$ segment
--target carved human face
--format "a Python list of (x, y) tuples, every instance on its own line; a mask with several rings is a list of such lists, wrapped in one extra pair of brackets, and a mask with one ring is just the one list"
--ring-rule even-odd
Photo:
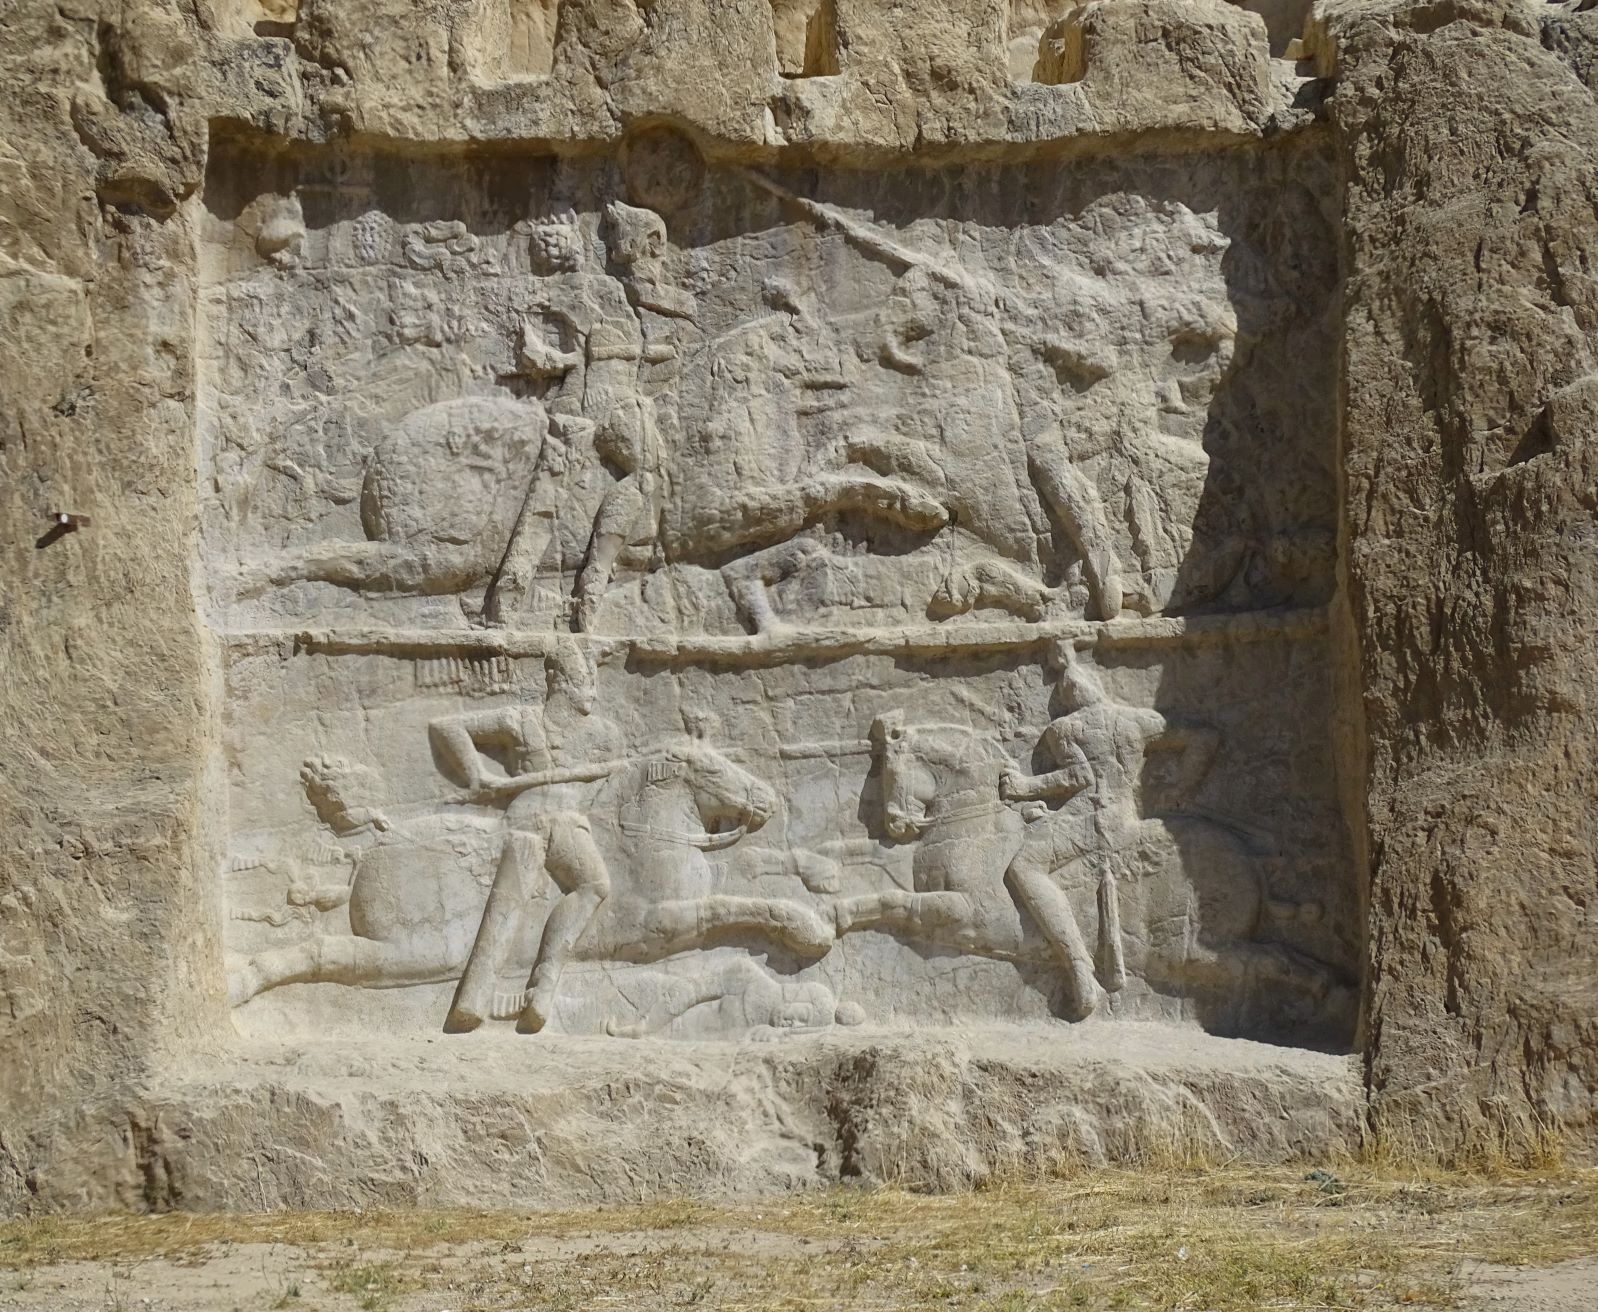
[(547, 690), (550, 698), (562, 697), (570, 707), (585, 716), (592, 712), (596, 694), (595, 679), (580, 655), (549, 660), (547, 679)]

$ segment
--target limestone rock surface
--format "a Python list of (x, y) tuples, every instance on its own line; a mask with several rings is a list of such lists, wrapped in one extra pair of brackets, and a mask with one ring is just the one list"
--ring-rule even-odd
[(1598, 173), (1598, 111), (1571, 38), (1591, 17), (1508, 5), (1446, 5), (1341, 16), (1340, 85), (1331, 103), (1349, 180), (1345, 438), (1351, 595), (1361, 655), (1372, 888), (1370, 1034), (1374, 1126), (1403, 1144), (1521, 1146), (1541, 1135), (1590, 1141), (1598, 1080), (1590, 909), (1595, 883), (1594, 702), (1598, 664), (1589, 618), (1595, 600), (1594, 461), (1598, 287), (1593, 274)]
[(1273, 1159), (1353, 1151), (1367, 1134), (1408, 1153), (1591, 1151), (1598, 1084), (1593, 722), (1598, 386), (1598, 14), (1580, 4), (989, 0), (297, 0), (20, 0), (0, 25), (0, 793), (0, 1208), (549, 1203), (807, 1186), (848, 1177), (957, 1188), (1009, 1167), (1211, 1151)]

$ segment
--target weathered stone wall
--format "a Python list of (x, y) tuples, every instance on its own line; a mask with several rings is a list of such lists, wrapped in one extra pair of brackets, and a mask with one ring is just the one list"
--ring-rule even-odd
[[(3, 37), (5, 174), (0, 225), (0, 497), (6, 529), (0, 587), (0, 830), (0, 1045), (0, 1190), (9, 1206), (26, 1203), (37, 1188), (29, 1128), (67, 1107), (134, 1086), (178, 1049), (219, 1031), (214, 913), (197, 838), (198, 801), (215, 726), (189, 581), (198, 504), (193, 472), (192, 260), (186, 224), (171, 213), (175, 198), (198, 183), (203, 130), (186, 155), (158, 113), (137, 97), (116, 54), (119, 13), (31, 4), (8, 10)], [(90, 514), (93, 528), (56, 535), (46, 511)]]
[(1598, 105), (1578, 77), (1598, 16), (1515, 5), (1455, 5), (1335, 11), (1338, 89), (1329, 103), (1344, 157), (1347, 255), (1344, 431), (1352, 590), (1368, 743), (1372, 895), (1368, 1065), (1374, 1129), (1401, 1150), (1519, 1151), (1542, 1135), (1590, 1145), (1598, 1077), (1598, 1000), (1590, 907), (1595, 893), (1595, 647), (1590, 623), (1598, 587), (1593, 437), (1598, 425)]
[[(1172, 1139), (1271, 1157), (1355, 1146), (1358, 1086), (1338, 1059), (1273, 1049), (1190, 1049), (1164, 1029), (1130, 1068), (1101, 1068), (1079, 1026), (1053, 1062), (997, 1040), (950, 1048), (865, 1039), (762, 1059), (602, 1057), (571, 1048), (571, 1084), (531, 1082), (503, 1047), (424, 1054), (365, 1044), (300, 1062), (293, 1044), (245, 1049), (227, 1011), (223, 941), (232, 662), (202, 568), (204, 271), (219, 178), (266, 142), (363, 161), (384, 150), (447, 163), (465, 145), (611, 160), (645, 129), (686, 131), (711, 168), (860, 170), (915, 163), (1167, 173), (1166, 193), (1193, 198), (1218, 178), (1323, 175), (1294, 206), (1255, 211), (1249, 248), (1300, 253), (1269, 267), (1329, 295), (1342, 263), (1341, 320), (1305, 377), (1341, 355), (1342, 588), (1318, 597), (1333, 636), (1312, 643), (1338, 761), (1313, 767), (1351, 830), (1338, 877), (1365, 904), (1364, 1067), (1375, 1131), (1401, 1150), (1523, 1149), (1542, 1129), (1590, 1146), (1597, 1044), (1588, 904), (1595, 892), (1591, 731), (1594, 398), (1595, 14), (1520, 4), (1326, 5), (1296, 50), (1296, 7), (1127, 2), (653, 0), (493, 0), (429, 5), (293, 0), (53, 5), (26, 0), (0, 26), (0, 327), (0, 521), (7, 525), (0, 625), (0, 1206), (316, 1205), (373, 1199), (553, 1201), (591, 1197), (608, 1170), (627, 1192), (792, 1186), (851, 1174), (950, 1185), (1057, 1156), (1132, 1158)], [(521, 1164), (483, 1193), (485, 1165), (519, 1142)], [(85, 528), (51, 533), (52, 511), (90, 515)], [(1149, 697), (1144, 675), (1119, 674), (1118, 696)], [(653, 1084), (627, 1071), (641, 1060), (663, 1072)]]

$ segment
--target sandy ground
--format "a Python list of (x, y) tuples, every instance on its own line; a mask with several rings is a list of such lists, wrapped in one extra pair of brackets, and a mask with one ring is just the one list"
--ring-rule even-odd
[(1598, 1258), (1581, 1258), (1543, 1268), (1521, 1268), (1484, 1264), (1474, 1266), (1466, 1271), (1471, 1305), (1508, 1309), (1514, 1312), (1591, 1312), (1598, 1307)]
[[(73, 1262), (6, 1274), (0, 1286), (0, 1308), (8, 1312), (226, 1312), (233, 1309), (292, 1309), (296, 1312), (362, 1312), (380, 1307), (395, 1312), (459, 1312), (479, 1308), (657, 1308), (713, 1306), (701, 1281), (665, 1281), (655, 1290), (609, 1293), (597, 1286), (580, 1303), (547, 1295), (536, 1276), (537, 1266), (550, 1260), (578, 1265), (596, 1251), (613, 1256), (633, 1254), (645, 1262), (660, 1251), (657, 1235), (616, 1235), (600, 1241), (527, 1244), (510, 1254), (493, 1251), (499, 1246), (463, 1245), (428, 1251), (425, 1257), (436, 1285), (428, 1290), (388, 1292), (381, 1276), (361, 1283), (358, 1267), (341, 1266), (339, 1254), (324, 1247), (266, 1244), (230, 1244), (222, 1251), (189, 1260), (151, 1259), (127, 1263)], [(1598, 1258), (1581, 1258), (1545, 1267), (1513, 1267), (1483, 1263), (1466, 1264), (1452, 1306), (1511, 1312), (1594, 1312), (1598, 1307)], [(1055, 1307), (1048, 1292), (1023, 1284), (994, 1291), (985, 1305), (995, 1308)], [(786, 1260), (804, 1255), (803, 1246), (765, 1242), (774, 1293), (780, 1292), (780, 1271)], [(724, 1240), (749, 1253), (750, 1236), (728, 1234)], [(871, 1306), (912, 1308), (928, 1304), (908, 1302)], [(380, 1274), (386, 1256), (380, 1255), (369, 1266)]]
[(1058, 1312), (1062, 1309), (1269, 1310), (1439, 1308), (1598, 1312), (1598, 1174), (1588, 1171), (1533, 1177), (1406, 1179), (1361, 1167), (1306, 1175), (1300, 1169), (1197, 1168), (1088, 1173), (1066, 1179), (1005, 1183), (964, 1195), (927, 1196), (890, 1190), (845, 1190), (728, 1204), (669, 1202), (578, 1212), (407, 1211), (43, 1219), (0, 1224), (0, 1312), (573, 1312), (612, 1309), (646, 1312), (906, 1312), (910, 1309), (959, 1309), (965, 1312)]

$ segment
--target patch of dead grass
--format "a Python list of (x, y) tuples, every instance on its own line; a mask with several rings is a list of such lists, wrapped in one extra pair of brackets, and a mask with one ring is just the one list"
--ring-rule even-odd
[(432, 1210), (46, 1219), (0, 1223), (0, 1266), (19, 1272), (70, 1262), (201, 1262), (236, 1244), (283, 1245), (338, 1298), (330, 1307), (382, 1310), (442, 1305), (467, 1309), (513, 1306), (737, 1309), (741, 1312), (935, 1308), (1031, 1312), (1068, 1308), (1249, 1309), (1447, 1307), (1458, 1301), (1463, 1259), (1540, 1265), (1598, 1251), (1598, 1174), (1577, 1171), (1444, 1173), (1362, 1163), (1312, 1181), (1299, 1169), (1241, 1167), (1104, 1170), (997, 1180), (970, 1194), (933, 1196), (892, 1189), (846, 1189), (723, 1205), (679, 1201), (555, 1213)]

